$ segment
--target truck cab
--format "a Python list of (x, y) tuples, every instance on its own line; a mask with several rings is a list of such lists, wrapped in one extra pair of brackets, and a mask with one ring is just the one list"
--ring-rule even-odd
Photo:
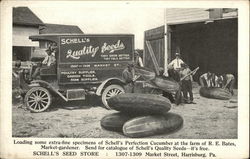
[(39, 73), (39, 78), (33, 79), (30, 81), (29, 88), (25, 96), (25, 105), (33, 112), (42, 112), (49, 108), (53, 96), (59, 96), (65, 101), (80, 100), (84, 100), (86, 95), (93, 94), (100, 96), (105, 107), (109, 108), (107, 103), (107, 99), (113, 96), (124, 92), (124, 83), (122, 79), (122, 72), (126, 67), (129, 62), (133, 62), (134, 56), (134, 35), (130, 34), (103, 34), (105, 35), (83, 34), (70, 35), (64, 34), (42, 34), (28, 37), (33, 41), (43, 41), (51, 43), (53, 47), (56, 61), (53, 68), (41, 66)]

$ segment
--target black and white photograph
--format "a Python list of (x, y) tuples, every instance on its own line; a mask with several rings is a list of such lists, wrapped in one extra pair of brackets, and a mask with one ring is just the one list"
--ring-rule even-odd
[[(239, 118), (243, 116), (239, 112), (242, 103), (240, 99), (246, 99), (240, 89), (245, 89), (240, 79), (248, 79), (248, 71), (245, 76), (239, 73), (239, 56), (249, 55), (249, 52), (239, 52), (241, 41), (239, 37), (239, 17), (240, 9), (236, 6), (228, 5), (217, 7), (207, 5), (199, 7), (171, 7), (142, 5), (133, 5), (128, 2), (112, 6), (88, 5), (84, 7), (83, 3), (79, 2), (71, 4), (67, 3), (58, 6), (54, 3), (43, 5), (28, 3), (11, 6), (12, 26), (11, 30), (12, 38), (10, 55), (12, 64), (11, 73), (11, 99), (9, 108), (11, 121), (11, 137), (16, 139), (13, 144), (19, 140), (32, 138), (41, 139), (109, 139), (127, 139), (138, 140), (149, 139), (151, 144), (158, 145), (170, 139), (201, 139), (205, 140), (228, 139), (236, 140), (240, 138), (239, 124), (243, 124)], [(163, 152), (159, 157), (216, 157), (214, 156), (202, 155), (162, 156)], [(232, 146), (234, 143), (224, 142), (225, 146)]]
[[(145, 30), (134, 26), (141, 26), (138, 14), (134, 15), (128, 14), (132, 12), (138, 12), (142, 14), (147, 14), (148, 9), (138, 8), (126, 9), (122, 10), (114, 9), (110, 10), (100, 9), (97, 14), (95, 10), (78, 11), (84, 15), (92, 13), (96, 15), (97, 19), (90, 24), (99, 28), (98, 33), (85, 31), (85, 23), (89, 17), (82, 16), (82, 22), (77, 25), (68, 24), (46, 23), (47, 18), (40, 19), (30, 7), (13, 7), (13, 14), (13, 106), (12, 137), (109, 137), (113, 138), (136, 137), (205, 139), (218, 138), (237, 138), (237, 110), (238, 106), (237, 97), (238, 27), (237, 8), (205, 8), (177, 9), (173, 8), (163, 9), (159, 8), (148, 15), (162, 13), (162, 21), (157, 22), (164, 24), (164, 17), (167, 24), (157, 26), (153, 28), (144, 25)], [(119, 11), (126, 14), (130, 18), (126, 26), (121, 26), (117, 20), (124, 21), (126, 16), (122, 19), (113, 18), (106, 20), (114, 14), (119, 15)], [(104, 24), (107, 28), (104, 34), (99, 34), (102, 25), (98, 19), (104, 19)], [(142, 18), (147, 23), (155, 17), (151, 16), (146, 19)], [(53, 14), (59, 17), (62, 8)], [(136, 33), (143, 34), (138, 40)], [(109, 24), (113, 29), (108, 33)], [(47, 12), (48, 19), (52, 12)], [(42, 10), (41, 14), (46, 14)], [(59, 20), (63, 22), (63, 17)], [(173, 133), (177, 129), (181, 129)]]

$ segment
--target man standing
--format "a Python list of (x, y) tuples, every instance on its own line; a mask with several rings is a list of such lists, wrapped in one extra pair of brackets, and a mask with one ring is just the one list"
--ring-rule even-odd
[(173, 77), (174, 80), (179, 81), (180, 81), (180, 79), (179, 72), (181, 68), (181, 64), (185, 63), (180, 59), (180, 53), (177, 52), (175, 55), (177, 57), (169, 63), (168, 68), (168, 72), (170, 77)]
[(136, 79), (134, 67), (134, 64), (133, 63), (129, 63), (122, 73), (122, 77), (125, 83), (125, 92), (128, 93), (134, 93), (134, 82)]
[[(180, 77), (183, 78), (181, 82), (181, 87), (183, 94), (185, 103), (189, 103), (187, 104), (193, 103), (193, 99), (192, 86), (192, 82), (193, 80), (192, 75), (187, 75), (191, 73), (191, 71), (188, 66), (187, 64), (183, 63), (181, 64)], [(189, 97), (188, 99), (188, 95), (189, 93)]]

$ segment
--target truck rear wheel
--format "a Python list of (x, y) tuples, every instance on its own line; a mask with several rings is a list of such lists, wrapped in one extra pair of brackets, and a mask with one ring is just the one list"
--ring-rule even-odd
[(33, 87), (26, 93), (25, 98), (25, 104), (28, 109), (32, 112), (42, 112), (49, 108), (49, 107), (51, 103), (51, 97), (50, 92), (46, 89), (42, 87)]
[(108, 99), (116, 95), (123, 93), (125, 93), (125, 92), (124, 88), (118, 85), (114, 84), (113, 84), (109, 86), (105, 88), (105, 89), (102, 94), (102, 101), (103, 105), (108, 109), (112, 109), (108, 106), (107, 99)]

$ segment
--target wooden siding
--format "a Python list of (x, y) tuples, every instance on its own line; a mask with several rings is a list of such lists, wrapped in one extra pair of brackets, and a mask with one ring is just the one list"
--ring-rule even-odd
[(13, 28), (13, 35), (12, 40), (13, 44), (11, 45), (15, 46), (32, 47), (39, 46), (39, 43), (37, 42), (32, 42), (29, 38), (30, 35), (38, 35), (39, 33), (39, 32), (38, 28), (34, 27), (17, 26), (14, 25)]
[(205, 10), (209, 9), (207, 8), (173, 8), (169, 9), (166, 9), (166, 15), (165, 13), (166, 23), (171, 23), (186, 22), (191, 21), (202, 20), (209, 19), (209, 12)]

